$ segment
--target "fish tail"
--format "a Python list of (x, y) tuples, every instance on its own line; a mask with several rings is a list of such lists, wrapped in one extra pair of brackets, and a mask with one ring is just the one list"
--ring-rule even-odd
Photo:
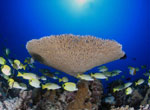
[(26, 60), (25, 58), (24, 63), (27, 63), (27, 59)]
[(27, 64), (23, 66), (23, 69), (26, 70)]
[(77, 77), (78, 79), (80, 76), (80, 74), (78, 74)]
[(106, 81), (108, 81), (108, 77), (107, 76)]
[(59, 82), (62, 82), (62, 79), (59, 79)]
[(18, 72), (17, 76), (22, 76), (22, 73), (20, 72)]
[(91, 77), (95, 76), (93, 75), (95, 74), (91, 73)]
[(135, 82), (135, 86), (139, 85), (137, 84), (139, 83)]
[(42, 89), (45, 89), (45, 85), (42, 85)]
[(114, 94), (116, 91), (116, 89), (113, 89)]

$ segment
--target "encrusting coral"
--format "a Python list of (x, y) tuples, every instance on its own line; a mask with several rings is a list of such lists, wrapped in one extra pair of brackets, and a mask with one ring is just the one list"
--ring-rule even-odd
[(81, 74), (94, 67), (97, 66), (116, 60), (124, 56), (125, 54), (122, 50), (122, 45), (112, 40), (105, 40), (91, 36), (76, 36), (71, 34), (68, 34), (64, 35), (52, 36), (44, 37), (38, 40), (34, 39), (28, 42), (27, 43), (26, 47), (31, 56), (38, 61), (46, 65), (57, 69), (67, 73), (73, 76), (75, 76), (80, 73)]

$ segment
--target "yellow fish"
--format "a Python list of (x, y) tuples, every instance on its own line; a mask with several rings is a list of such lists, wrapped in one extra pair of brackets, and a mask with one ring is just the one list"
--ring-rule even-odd
[(77, 78), (79, 78), (83, 80), (89, 81), (93, 81), (94, 80), (90, 75), (82, 74), (81, 75), (79, 74), (78, 73)]
[(45, 76), (41, 76), (40, 79), (44, 81), (48, 80), (47, 79)]
[(106, 66), (102, 66), (98, 68), (100, 72), (104, 72), (109, 70), (108, 69)]
[(120, 85), (118, 86), (114, 88), (113, 87), (113, 92), (117, 92), (124, 89), (124, 86), (122, 85)]
[(42, 89), (55, 90), (61, 88), (60, 86), (54, 83), (47, 83), (43, 85), (42, 84)]
[(139, 79), (136, 83), (135, 81), (135, 86), (140, 85), (144, 83), (144, 79)]
[(92, 72), (91, 77), (93, 77), (97, 79), (104, 79), (108, 80), (108, 78), (109, 77), (105, 76), (105, 74), (101, 73), (95, 73), (93, 74)]
[(0, 63), (1, 65), (5, 65), (6, 64), (6, 60), (2, 57), (0, 57)]
[(13, 64), (13, 68), (17, 70), (22, 69), (24, 69), (25, 70), (27, 66), (27, 64), (25, 65), (23, 65), (20, 61), (16, 59), (15, 61), (14, 59), (12, 66)]
[(125, 91), (126, 96), (127, 95), (132, 94), (133, 91), (131, 87), (128, 87)]
[(33, 79), (39, 79), (39, 78), (36, 74), (32, 73), (24, 73), (18, 72), (18, 76), (17, 74), (18, 77), (24, 77), (22, 78), (30, 80)]
[(37, 79), (31, 79), (30, 81), (29, 79), (29, 83), (32, 87), (39, 88), (40, 88), (40, 81)]
[(68, 82), (70, 80), (66, 77), (62, 77), (64, 78), (59, 79), (59, 82)]
[(73, 91), (77, 91), (78, 89), (76, 86), (76, 84), (72, 82), (67, 82), (63, 84), (62, 87), (66, 90), (72, 92)]
[(12, 75), (11, 74), (11, 70), (10, 66), (6, 65), (3, 65), (1, 68), (2, 73), (8, 76)]
[(24, 60), (24, 63), (33, 64), (34, 63), (34, 59), (31, 57), (32, 58), (28, 57)]
[(11, 88), (23, 89), (27, 89), (23, 87), (18, 83), (19, 82), (14, 81), (14, 79), (10, 78), (8, 81), (10, 89)]
[(139, 71), (139, 68), (135, 68), (130, 66), (128, 67), (129, 71), (129, 74), (134, 75), (136, 75), (136, 72)]

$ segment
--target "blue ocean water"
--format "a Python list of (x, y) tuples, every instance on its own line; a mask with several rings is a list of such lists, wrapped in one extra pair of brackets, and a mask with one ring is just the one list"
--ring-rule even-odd
[[(123, 49), (126, 53), (127, 59), (123, 60), (119, 60), (105, 64), (110, 70), (120, 69), (124, 72), (120, 75), (109, 79), (109, 80), (106, 84), (106, 80), (102, 80), (105, 87), (107, 83), (120, 78), (123, 75), (127, 77), (131, 77), (131, 81), (135, 81), (142, 77), (147, 78), (143, 76), (144, 71), (142, 70), (140, 71), (134, 76), (129, 75), (128, 66), (139, 67), (142, 65), (147, 65), (150, 69), (150, 51), (149, 16), (150, 9), (149, 6), (150, 5), (149, 0), (90, 0), (86, 3), (81, 5), (73, 0), (43, 0), (45, 1), (37, 0), (12, 0), (14, 1), (6, 0), (1, 0), (0, 3), (0, 50), (1, 48), (0, 54), (2, 54), (3, 45), (4, 46), (8, 47), (11, 51), (12, 56), (21, 60), (24, 60), (24, 58), (29, 56), (29, 55), (25, 47), (27, 41), (34, 39), (38, 39), (44, 36), (53, 35), (65, 34), (84, 35), (91, 35), (102, 38), (107, 39), (113, 39), (117, 41), (123, 45)], [(36, 63), (37, 68), (47, 67), (37, 62)], [(78, 81), (70, 76), (68, 76), (71, 81)], [(92, 72), (96, 71), (96, 68), (91, 70)], [(57, 70), (51, 68), (52, 72)], [(66, 75), (64, 73), (62, 76)]]

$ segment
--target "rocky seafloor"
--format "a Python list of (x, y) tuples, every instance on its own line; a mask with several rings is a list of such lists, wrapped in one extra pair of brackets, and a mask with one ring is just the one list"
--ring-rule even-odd
[(111, 83), (111, 88), (108, 89), (109, 93), (111, 93), (114, 98), (115, 96), (115, 103), (111, 104), (104, 101), (105, 97), (109, 94), (105, 94), (103, 92), (103, 87), (100, 81), (99, 80), (95, 80), (91, 82), (83, 81), (80, 80), (77, 85), (79, 89), (78, 91), (74, 92), (69, 92), (62, 89), (54, 90), (44, 90), (33, 88), (35, 89), (26, 90), (12, 89), (8, 89), (7, 86), (1, 83), (0, 86), (0, 110), (150, 110), (150, 88), (146, 85), (141, 85), (137, 87), (135, 87), (133, 93), (129, 95), (125, 95), (124, 90), (117, 92), (113, 93), (112, 90), (116, 82), (115, 83)]

